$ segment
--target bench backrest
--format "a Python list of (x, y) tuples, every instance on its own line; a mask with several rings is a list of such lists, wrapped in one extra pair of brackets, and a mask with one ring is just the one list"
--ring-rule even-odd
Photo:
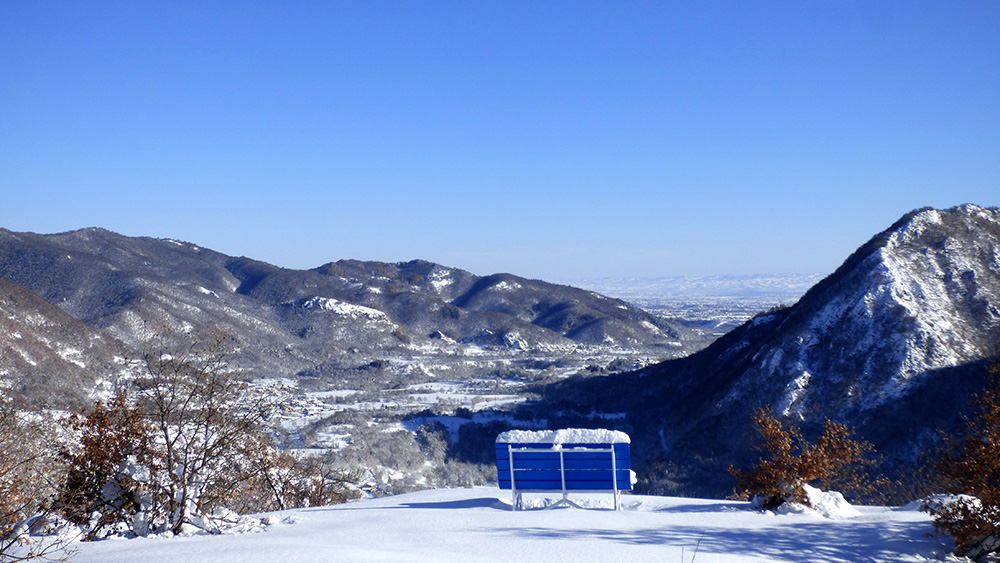
[(549, 491), (572, 490), (581, 491), (632, 490), (630, 466), (630, 452), (628, 443), (600, 444), (561, 444), (557, 447), (542, 443), (496, 443), (496, 453), (499, 488), (507, 490), (512, 489), (512, 471), (515, 490), (532, 491)]

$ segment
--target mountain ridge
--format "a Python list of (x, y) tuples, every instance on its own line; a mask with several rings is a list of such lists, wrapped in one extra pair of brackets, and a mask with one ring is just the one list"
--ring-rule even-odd
[[(852, 425), (888, 457), (901, 462), (910, 459), (936, 439), (936, 429), (959, 430), (965, 397), (983, 386), (986, 364), (996, 360), (1000, 341), (1000, 209), (965, 205), (943, 210), (923, 208), (907, 214), (852, 253), (839, 268), (808, 290), (796, 304), (759, 314), (693, 355), (647, 367), (637, 372), (587, 380), (578, 379), (554, 384), (548, 397), (555, 403), (585, 411), (596, 408), (625, 411), (639, 452), (647, 452), (646, 464), (673, 467), (674, 479), (683, 473), (722, 475), (703, 492), (718, 495), (728, 487), (724, 469), (730, 463), (750, 460), (754, 435), (749, 425), (750, 415), (757, 407), (769, 406), (782, 418), (801, 425), (806, 433), (816, 432), (826, 418)], [(932, 404), (937, 399), (951, 410), (906, 412), (899, 405)], [(624, 395), (614, 389), (643, 387), (642, 396)], [(686, 482), (685, 493), (697, 492), (698, 483)], [(648, 483), (652, 489), (671, 485)]]
[(365, 365), (373, 360), (431, 353), (454, 356), (470, 346), (498, 351), (572, 354), (582, 349), (615, 346), (624, 353), (671, 357), (701, 345), (702, 336), (674, 322), (659, 318), (629, 304), (588, 291), (505, 274), (482, 276), (421, 260), (393, 263), (340, 259), (309, 270), (286, 269), (247, 257), (229, 256), (188, 242), (147, 237), (128, 237), (97, 227), (49, 235), (0, 230), (0, 276), (33, 292), (75, 318), (135, 351), (147, 346), (155, 332), (210, 329), (233, 335), (240, 343), (240, 365), (257, 377), (325, 376)]

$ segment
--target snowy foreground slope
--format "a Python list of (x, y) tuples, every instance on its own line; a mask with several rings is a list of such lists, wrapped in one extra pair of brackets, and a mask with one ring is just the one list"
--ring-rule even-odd
[[(854, 516), (829, 518), (814, 513), (762, 514), (751, 511), (745, 502), (645, 496), (624, 496), (624, 511), (567, 509), (510, 511), (509, 498), (493, 486), (467, 489), (431, 490), (335, 506), (287, 511), (275, 515), (277, 523), (258, 533), (103, 541), (76, 545), (72, 563), (184, 563), (221, 562), (258, 563), (287, 562), (448, 562), (571, 561), (575, 563), (624, 561), (635, 562), (826, 562), (913, 562), (948, 559), (944, 542), (927, 536), (932, 529), (928, 516), (916, 510), (863, 507)], [(594, 495), (594, 504), (609, 506), (611, 495)]]

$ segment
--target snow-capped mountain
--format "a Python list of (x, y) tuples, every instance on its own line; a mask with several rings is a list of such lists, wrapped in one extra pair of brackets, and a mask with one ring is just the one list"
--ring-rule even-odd
[[(936, 429), (956, 430), (969, 393), (983, 385), (983, 364), (1000, 353), (1000, 209), (965, 205), (945, 210), (921, 209), (908, 214), (857, 250), (835, 272), (812, 287), (795, 305), (758, 315), (697, 354), (605, 380), (562, 385), (551, 393), (564, 401), (571, 396), (586, 409), (598, 403), (603, 409), (627, 411), (631, 435), (643, 444), (632, 451), (649, 453), (648, 461), (683, 470), (709, 468), (721, 479), (709, 493), (719, 494), (726, 480), (724, 466), (751, 454), (750, 412), (767, 405), (780, 415), (801, 423), (807, 432), (827, 418), (852, 424), (884, 454), (897, 461), (913, 456), (933, 438)], [(613, 400), (614, 388), (643, 390)]]
[[(0, 231), (0, 277), (25, 287), (79, 321), (79, 326), (117, 340), (133, 350), (142, 350), (152, 334), (165, 328), (218, 330), (234, 337), (239, 344), (241, 365), (255, 375), (266, 377), (321, 377), (365, 367), (375, 359), (407, 359), (416, 355), (461, 356), (493, 349), (506, 353), (571, 353), (583, 348), (638, 350), (658, 359), (683, 354), (703, 345), (704, 339), (679, 324), (652, 315), (625, 302), (588, 291), (505, 274), (484, 277), (424, 261), (393, 264), (344, 260), (309, 270), (289, 270), (248, 258), (228, 256), (187, 242), (141, 237), (127, 237), (102, 229), (87, 229), (51, 235)], [(17, 319), (30, 314), (13, 312), (8, 316)]]
[(778, 389), (775, 410), (782, 414), (812, 420), (821, 417), (843, 418), (850, 413), (870, 411), (912, 392), (935, 370), (962, 365), (997, 354), (1000, 334), (1000, 211), (968, 205), (942, 211), (927, 208), (910, 214), (860, 248), (836, 272), (815, 286), (793, 308), (758, 317), (745, 326), (740, 344), (727, 348), (716, 361), (744, 364), (746, 377), (730, 388), (720, 403), (744, 401), (762, 391), (762, 384), (770, 389), (769, 397)]

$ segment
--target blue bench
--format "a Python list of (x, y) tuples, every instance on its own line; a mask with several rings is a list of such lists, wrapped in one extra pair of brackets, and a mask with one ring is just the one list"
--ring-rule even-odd
[(619, 431), (584, 429), (567, 429), (555, 431), (512, 431), (499, 434), (495, 443), (499, 488), (503, 490), (511, 490), (513, 511), (522, 508), (522, 492), (561, 493), (563, 498), (553, 506), (579, 506), (568, 499), (569, 492), (580, 493), (613, 492), (615, 510), (620, 509), (620, 491), (631, 491), (633, 483), (630, 461), (629, 436)]

